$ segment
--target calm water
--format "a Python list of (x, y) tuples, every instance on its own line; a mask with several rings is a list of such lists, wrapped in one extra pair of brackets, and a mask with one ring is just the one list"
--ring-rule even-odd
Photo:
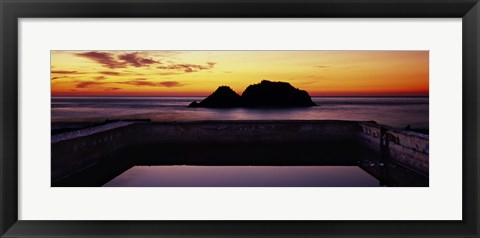
[(320, 106), (306, 108), (284, 109), (247, 109), (243, 108), (227, 109), (187, 108), (192, 101), (200, 101), (205, 97), (84, 97), (52, 97), (52, 122), (99, 122), (108, 119), (150, 119), (154, 121), (181, 121), (204, 120), (325, 120), (323, 119), (374, 121), (381, 124), (399, 128), (403, 128), (410, 124), (412, 128), (421, 128), (428, 129), (429, 114), (428, 97), (312, 97), (313, 101)]
[(360, 168), (355, 166), (135, 166), (115, 178), (104, 185), (106, 187), (368, 187), (379, 186), (379, 181)]

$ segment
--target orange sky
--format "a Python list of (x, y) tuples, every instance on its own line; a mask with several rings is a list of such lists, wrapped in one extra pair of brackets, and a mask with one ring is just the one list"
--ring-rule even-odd
[(220, 85), (228, 85), (240, 94), (249, 85), (265, 80), (290, 82), (294, 87), (306, 90), (313, 96), (396, 95), (428, 95), (429, 81), (429, 51), (51, 51), (51, 84), (52, 96), (208, 96)]

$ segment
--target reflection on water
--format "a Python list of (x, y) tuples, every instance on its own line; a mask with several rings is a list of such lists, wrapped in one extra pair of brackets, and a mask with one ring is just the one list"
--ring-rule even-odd
[(115, 178), (104, 185), (106, 187), (368, 187), (379, 186), (379, 181), (357, 166), (135, 166)]
[(277, 109), (248, 109), (242, 108), (226, 109), (192, 108), (186, 107), (193, 101), (200, 101), (205, 97), (115, 97), (111, 98), (91, 97), (76, 98), (72, 97), (52, 97), (52, 122), (74, 122), (95, 121), (99, 122), (107, 119), (150, 119), (154, 121), (180, 121), (203, 120), (325, 120), (329, 119), (340, 120), (375, 121), (381, 124), (404, 129), (408, 124), (415, 128), (421, 128), (428, 129), (428, 97), (311, 97), (318, 106), (305, 108)]

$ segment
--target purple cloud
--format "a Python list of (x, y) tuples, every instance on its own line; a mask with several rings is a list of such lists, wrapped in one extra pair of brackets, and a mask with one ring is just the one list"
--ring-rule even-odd
[(124, 61), (130, 65), (136, 67), (148, 66), (152, 64), (156, 64), (159, 63), (159, 62), (149, 58), (145, 58), (141, 56), (138, 52), (133, 52), (135, 53), (128, 53), (118, 56), (119, 59)]
[(113, 69), (118, 68), (124, 68), (127, 66), (127, 62), (118, 61), (114, 56), (114, 55), (110, 53), (104, 52), (90, 51), (92, 52), (78, 53), (75, 55), (86, 58), (94, 61), (100, 64), (105, 67)]

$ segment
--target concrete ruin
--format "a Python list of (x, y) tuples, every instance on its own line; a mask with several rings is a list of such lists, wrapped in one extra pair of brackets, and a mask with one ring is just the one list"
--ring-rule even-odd
[[(186, 122), (115, 122), (100, 126), (52, 135), (51, 186), (100, 186), (135, 165), (260, 165), (348, 165), (360, 166), (387, 185), (402, 186), (428, 186), (429, 160), (428, 135), (386, 127), (370, 122), (322, 120), (323, 121), (208, 121)], [(386, 181), (385, 168), (396, 166), (406, 169), (415, 175), (413, 179), (404, 179), (402, 174), (391, 170)], [(387, 181), (392, 177), (396, 181)]]

